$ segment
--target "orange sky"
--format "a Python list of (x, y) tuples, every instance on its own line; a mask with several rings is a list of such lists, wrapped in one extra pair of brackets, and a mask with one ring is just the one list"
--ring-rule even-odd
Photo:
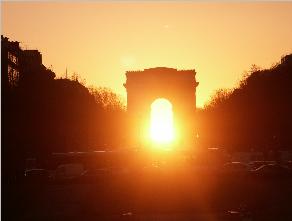
[(263, 68), (267, 68), (280, 59), (283, 54), (292, 53), (292, 3), (200, 3), (196, 2), (174, 3), (120, 3), (90, 2), (66, 2), (60, 3), (21, 3), (11, 2), (1, 3), (1, 12), (2, 29), (1, 33), (13, 40), (21, 41), (23, 48), (37, 49), (43, 53), (43, 62), (47, 67), (52, 66), (58, 77), (63, 77), (67, 66), (69, 73), (76, 72), (86, 79), (87, 85), (106, 86), (125, 97), (127, 92), (123, 87), (126, 70), (134, 70), (160, 66), (164, 66), (182, 69), (197, 69), (197, 80), (201, 83), (197, 89), (197, 106), (203, 106), (214, 90), (223, 87), (234, 87), (245, 70), (249, 70), (251, 64), (256, 64)]

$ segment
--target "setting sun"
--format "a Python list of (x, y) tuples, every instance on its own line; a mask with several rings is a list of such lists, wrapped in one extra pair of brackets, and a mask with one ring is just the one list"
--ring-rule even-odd
[(151, 117), (150, 134), (151, 140), (159, 144), (165, 144), (169, 143), (174, 140), (174, 136), (173, 119), (172, 105), (169, 101), (165, 99), (159, 98), (152, 103), (151, 108)]

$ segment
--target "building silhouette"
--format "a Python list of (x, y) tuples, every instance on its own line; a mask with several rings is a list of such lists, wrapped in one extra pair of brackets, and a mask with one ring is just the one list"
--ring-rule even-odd
[(20, 59), (22, 50), (19, 46), (19, 42), (15, 41), (9, 41), (7, 37), (3, 37), (1, 34), (1, 75), (2, 85), (1, 85), (3, 90), (8, 89), (8, 88), (17, 86), (19, 80), (20, 70), (21, 69), (20, 64)]
[(32, 80), (30, 79), (41, 80), (54, 79), (55, 73), (45, 67), (42, 63), (42, 57), (41, 53), (37, 50), (22, 50), (19, 44), (19, 42), (15, 41), (9, 41), (8, 38), (1, 35), (1, 77), (2, 83), (1, 81), (2, 90), (5, 92), (14, 88), (18, 86), (20, 82), (26, 78)]

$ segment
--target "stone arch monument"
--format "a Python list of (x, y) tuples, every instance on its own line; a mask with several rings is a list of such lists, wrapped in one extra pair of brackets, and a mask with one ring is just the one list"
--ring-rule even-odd
[(124, 85), (127, 91), (127, 111), (130, 123), (132, 142), (137, 145), (141, 145), (141, 141), (144, 140), (144, 136), (149, 127), (150, 117), (150, 109), (151, 105), (156, 99), (161, 98), (166, 99), (172, 103), (174, 118), (174, 123), (179, 135), (179, 144), (184, 146), (189, 145), (192, 139), (194, 139), (194, 116), (196, 108), (196, 88), (199, 84), (196, 80), (195, 76), (196, 74), (195, 70), (179, 70), (172, 68), (159, 67), (142, 70), (144, 71), (126, 71), (126, 82)]

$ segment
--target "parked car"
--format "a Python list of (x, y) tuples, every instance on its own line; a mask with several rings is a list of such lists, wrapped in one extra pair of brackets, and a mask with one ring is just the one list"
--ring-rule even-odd
[(98, 183), (106, 181), (111, 178), (111, 171), (107, 168), (102, 168), (98, 169), (89, 169), (83, 172), (79, 178), (80, 183), (81, 182), (90, 183)]
[(251, 171), (252, 175), (256, 177), (269, 178), (286, 178), (291, 177), (292, 173), (292, 170), (287, 167), (283, 166), (279, 164), (267, 164), (269, 165), (264, 165), (256, 169)]
[(55, 181), (68, 182), (72, 182), (76, 179), (81, 176), (84, 171), (84, 168), (83, 164), (71, 163), (73, 164), (63, 164), (58, 166), (55, 172), (55, 177), (54, 175)]
[(277, 162), (273, 161), (252, 161), (248, 163), (248, 167), (250, 170), (254, 170), (264, 165), (270, 164), (274, 164)]
[(24, 174), (24, 178), (25, 182), (34, 183), (45, 183), (50, 181), (51, 176), (48, 170), (44, 169), (28, 169), (30, 170), (25, 170)]
[(225, 174), (230, 173), (246, 173), (248, 170), (248, 165), (245, 164), (241, 162), (232, 162), (224, 164), (222, 168), (221, 167), (221, 172)]

